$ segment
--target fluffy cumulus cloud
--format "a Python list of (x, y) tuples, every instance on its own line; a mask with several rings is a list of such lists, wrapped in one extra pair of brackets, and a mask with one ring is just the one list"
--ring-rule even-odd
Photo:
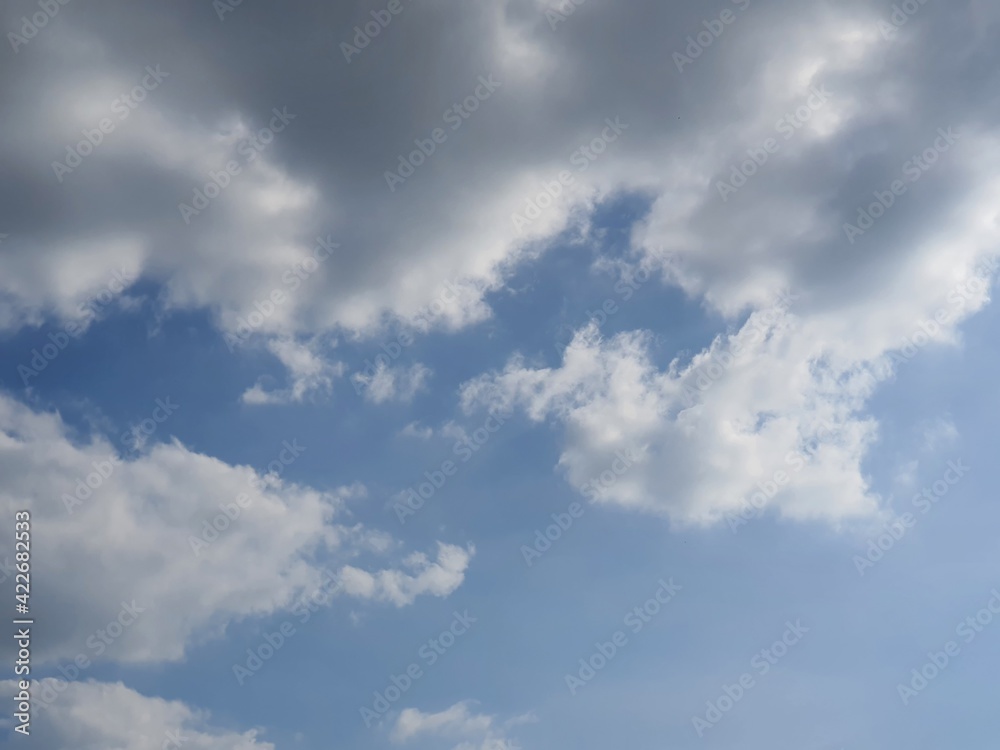
[[(436, 561), (416, 552), (403, 557), (398, 568), (389, 563), (369, 573), (354, 560), (361, 554), (385, 557), (400, 545), (383, 533), (350, 521), (349, 501), (365, 494), (359, 484), (324, 492), (283, 480), (280, 474), (310, 447), (290, 438), (279, 445), (266, 474), (192, 451), (176, 441), (157, 443), (123, 461), (105, 439), (97, 435), (81, 441), (55, 413), (38, 412), (4, 395), (0, 402), (0, 508), (5, 514), (28, 509), (34, 526), (33, 574), (46, 584), (33, 593), (32, 608), (38, 620), (34, 657), (41, 661), (83, 657), (140, 663), (179, 660), (192, 642), (219, 635), (233, 620), (287, 609), (301, 594), (321, 588), (325, 569), (342, 569), (347, 595), (404, 605), (421, 595), (446, 596), (461, 584), (472, 551), (439, 544)], [(13, 560), (12, 541), (0, 542), (0, 556)]]
[(756, 311), (689, 359), (676, 358), (663, 370), (652, 362), (649, 333), (627, 332), (605, 340), (593, 324), (577, 333), (558, 368), (535, 367), (520, 357), (513, 357), (502, 372), (489, 373), (464, 384), (461, 400), (468, 411), (482, 405), (507, 408), (520, 406), (533, 421), (554, 418), (565, 427), (566, 444), (560, 460), (569, 481), (592, 499), (664, 514), (681, 523), (710, 523), (754, 507), (770, 506), (789, 518), (826, 520), (836, 524), (848, 519), (877, 518), (881, 512), (879, 499), (871, 490), (862, 466), (869, 446), (877, 437), (877, 425), (863, 410), (874, 389), (926, 346), (956, 343), (956, 324), (984, 304), (994, 263), (986, 254), (989, 249), (978, 236), (969, 248), (948, 243), (953, 255), (940, 254), (931, 268), (918, 266), (857, 302), (820, 305), (813, 287)]
[(494, 716), (476, 713), (472, 709), (473, 701), (462, 701), (436, 713), (426, 713), (414, 708), (407, 708), (400, 712), (390, 736), (392, 741), (399, 744), (426, 737), (433, 737), (438, 744), (449, 740), (456, 743), (453, 750), (516, 750), (521, 746), (514, 740), (507, 737), (508, 731), (513, 726), (534, 720), (533, 715), (527, 714), (502, 722), (497, 722)]
[(877, 508), (860, 468), (860, 461), (874, 430), (872, 422), (851, 418), (876, 381), (864, 369), (839, 379), (833, 372), (820, 372), (805, 349), (783, 358), (796, 333), (789, 315), (775, 311), (770, 325), (753, 316), (741, 334), (718, 338), (711, 347), (683, 366), (676, 360), (664, 371), (650, 361), (647, 334), (629, 332), (604, 341), (593, 326), (578, 333), (567, 349), (561, 368), (534, 368), (515, 357), (503, 372), (486, 375), (465, 385), (462, 396), (467, 409), (483, 404), (505, 408), (520, 407), (537, 422), (552, 417), (564, 425), (567, 444), (559, 460), (569, 481), (594, 501), (609, 502), (668, 515), (677, 522), (708, 523), (740, 510), (759, 482), (781, 483), (772, 499), (788, 516), (837, 520), (871, 513)]
[[(60, 700), (36, 712), (31, 725), (31, 746), (42, 748), (75, 748), (79, 750), (162, 750), (166, 748), (188, 748), (192, 750), (275, 750), (275, 745), (260, 738), (258, 730), (234, 731), (212, 726), (209, 715), (180, 702), (145, 696), (119, 683), (110, 684), (91, 681), (58, 684), (61, 694)], [(48, 678), (32, 683), (32, 691), (39, 694), (57, 688), (57, 680)], [(13, 680), (0, 683), (5, 694), (15, 694), (18, 690)]]

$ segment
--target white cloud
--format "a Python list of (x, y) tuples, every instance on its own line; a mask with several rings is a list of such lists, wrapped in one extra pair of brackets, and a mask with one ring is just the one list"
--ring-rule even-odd
[(415, 422), (410, 422), (399, 432), (399, 436), (410, 437), (421, 440), (428, 440), (432, 437), (434, 433), (433, 429), (427, 426), (421, 426)]
[(392, 734), (392, 739), (397, 742), (401, 742), (423, 733), (463, 735), (473, 733), (483, 733), (492, 726), (492, 717), (479, 714), (474, 714), (469, 711), (469, 702), (460, 702), (438, 713), (423, 713), (417, 709), (407, 708), (400, 713)]
[(893, 480), (899, 487), (906, 489), (915, 485), (920, 465), (919, 460), (911, 460), (900, 463), (896, 468)]
[(529, 714), (516, 717), (498, 726), (493, 716), (470, 712), (472, 701), (462, 701), (438, 713), (426, 713), (414, 708), (404, 709), (399, 715), (390, 737), (395, 743), (403, 743), (422, 735), (430, 735), (438, 738), (461, 741), (454, 746), (454, 750), (517, 750), (518, 744), (506, 736), (506, 729), (533, 720), (533, 715)]
[(924, 421), (917, 427), (920, 434), (920, 448), (926, 452), (936, 452), (943, 448), (951, 447), (959, 439), (959, 433), (956, 426), (950, 417), (940, 417), (936, 419)]
[(437, 561), (432, 562), (424, 553), (413, 553), (402, 562), (405, 570), (384, 570), (373, 573), (346, 565), (340, 572), (346, 593), (378, 601), (387, 601), (399, 606), (409, 605), (418, 596), (427, 594), (441, 597), (449, 595), (462, 583), (465, 571), (474, 553), (474, 548), (464, 549), (458, 546), (438, 543)]
[[(12, 517), (17, 510), (32, 512), (35, 577), (48, 582), (31, 597), (39, 623), (35, 658), (43, 662), (79, 654), (125, 662), (156, 662), (182, 659), (188, 644), (220, 634), (231, 620), (267, 614), (290, 606), (296, 597), (319, 586), (324, 566), (335, 568), (362, 553), (385, 554), (398, 547), (383, 534), (347, 520), (347, 501), (364, 493), (359, 485), (323, 492), (287, 481), (273, 472), (263, 477), (249, 467), (234, 465), (191, 451), (176, 441), (156, 444), (135, 459), (112, 465), (113, 446), (99, 436), (79, 443), (57, 414), (39, 413), (8, 397), (0, 395), (0, 510)], [(344, 567), (349, 595), (404, 605), (423, 594), (446, 596), (461, 583), (472, 551), (439, 544), (436, 563), (415, 552), (402, 559), (403, 569), (386, 568), (371, 574), (352, 565)], [(100, 633), (122, 613), (123, 604), (144, 610), (108, 643)], [(278, 469), (310, 447), (275, 440)], [(0, 554), (13, 559), (12, 540), (1, 540)], [(77, 493), (85, 498), (80, 502), (65, 502)]]
[(390, 367), (380, 361), (371, 375), (359, 372), (352, 376), (356, 390), (363, 389), (365, 398), (375, 404), (393, 400), (408, 402), (424, 387), (432, 372), (429, 368), (419, 363), (406, 367)]
[(318, 340), (302, 343), (286, 338), (274, 338), (267, 342), (268, 349), (278, 358), (287, 369), (291, 384), (286, 389), (266, 391), (260, 381), (243, 393), (241, 399), (245, 403), (254, 405), (300, 403), (306, 400), (328, 397), (332, 391), (333, 381), (344, 373), (346, 366), (342, 363), (331, 363), (323, 358)]
[[(32, 716), (31, 737), (34, 748), (73, 748), (77, 750), (160, 750), (167, 748), (184, 748), (188, 750), (277, 750), (275, 745), (260, 738), (258, 730), (234, 731), (212, 726), (209, 714), (192, 708), (183, 702), (145, 696), (119, 683), (104, 683), (92, 681), (68, 683), (48, 678), (32, 682), (32, 695), (39, 695), (46, 691), (62, 690), (59, 699), (48, 705), (38, 702)], [(15, 681), (0, 682), (5, 695), (13, 695), (17, 690)]]
[[(824, 519), (834, 523), (877, 513), (879, 499), (871, 493), (861, 465), (866, 448), (875, 436), (875, 424), (858, 413), (886, 368), (862, 361), (836, 367), (815, 324), (777, 308), (769, 315), (755, 314), (737, 334), (720, 337), (685, 366), (675, 360), (667, 370), (658, 370), (649, 359), (646, 335), (629, 332), (604, 341), (592, 326), (579, 332), (565, 353), (561, 368), (533, 369), (515, 357), (503, 372), (483, 376), (463, 386), (462, 403), (468, 410), (480, 405), (509, 408), (519, 406), (536, 422), (553, 417), (565, 426), (566, 445), (559, 460), (569, 482), (594, 499), (667, 515), (677, 523), (711, 523), (742, 507), (745, 498), (781, 471), (791, 478), (770, 502), (784, 515), (800, 519)], [(617, 455), (638, 454), (632, 465), (612, 472)]]

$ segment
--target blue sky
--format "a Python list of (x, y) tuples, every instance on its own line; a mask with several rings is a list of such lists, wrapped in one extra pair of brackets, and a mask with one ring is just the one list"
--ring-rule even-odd
[[(817, 750), (994, 746), (993, 685), (1000, 652), (1000, 591), (993, 531), (998, 312), (992, 304), (998, 240), (994, 75), (996, 8), (971, 0), (948, 11), (926, 3), (899, 17), (890, 4), (772, 2), (614, 6), (589, 0), (553, 26), (550, 4), (511, 0), (494, 8), (387, 6), (328, 8), (307, 2), (282, 10), (240, 6), (220, 17), (210, 4), (62, 7), (33, 35), (18, 30), (37, 8), (26, 1), (3, 11), (4, 26), (28, 40), (7, 50), (10, 140), (0, 151), (26, 188), (6, 191), (0, 222), (0, 509), (10, 521), (0, 560), (14, 560), (14, 513), (32, 512), (31, 721), (0, 716), (0, 743), (9, 747), (255, 749), (807, 748)], [(381, 174), (473, 89), (478, 71), (491, 71), (503, 84), (391, 192)], [(60, 181), (50, 167), (155, 63), (170, 73)], [(833, 92), (763, 163), (750, 152), (819, 85)], [(222, 171), (231, 177), (189, 223), (176, 208)], [(917, 153), (929, 167), (887, 206), (877, 198)], [(374, 18), (380, 33), (349, 61), (336, 46)], [(226, 166), (253, 134), (269, 143), (237, 173)], [(17, 694), (16, 650), (6, 644), (4, 694)], [(289, 127), (261, 137), (274, 107), (296, 113)], [(689, 33), (704, 50), (679, 71), (672, 53), (687, 48)], [(938, 123), (961, 134), (954, 144), (934, 143)], [(747, 178), (734, 193), (719, 195), (736, 168)], [(511, 218), (545, 202), (526, 228)], [(317, 236), (337, 242), (328, 257), (317, 255)], [(629, 125), (612, 140), (606, 122), (617, 117)], [(446, 43), (450, 27), (470, 43)]]

